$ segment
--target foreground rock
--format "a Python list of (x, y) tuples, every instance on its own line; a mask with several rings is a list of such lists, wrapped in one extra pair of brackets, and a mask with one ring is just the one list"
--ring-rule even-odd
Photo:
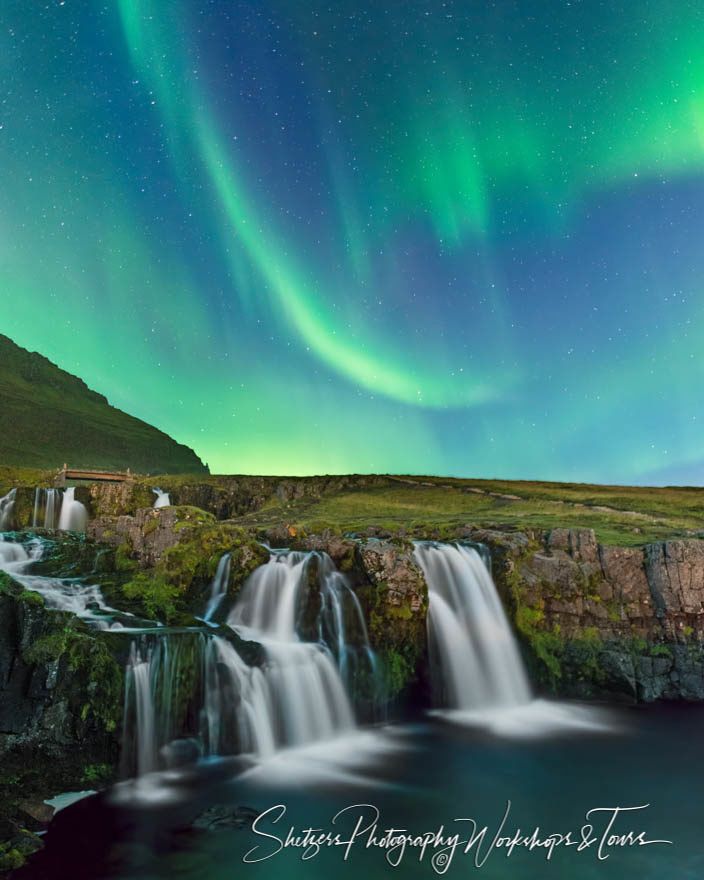
[(118, 753), (118, 733), (122, 707), (122, 672), (112, 655), (104, 634), (90, 630), (71, 614), (46, 609), (43, 600), (37, 593), (28, 592), (0, 571), (0, 793), (0, 865), (16, 868), (37, 843), (25, 829), (40, 830), (50, 817), (42, 800), (65, 791), (83, 788), (99, 779), (106, 780), (113, 777)]

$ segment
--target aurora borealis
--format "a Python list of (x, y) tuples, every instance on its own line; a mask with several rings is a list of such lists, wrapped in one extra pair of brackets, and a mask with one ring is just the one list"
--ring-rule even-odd
[(497, 2), (322, 3), (312, 0), (54, 2), (36, 8), (6, 0), (0, 12), (0, 150), (3, 184), (0, 205), (0, 290), (4, 333), (76, 374), (116, 405), (190, 444), (215, 472), (278, 474), (385, 472), (633, 483), (704, 482), (702, 376), (704, 247), (704, 11), (689, 3)]

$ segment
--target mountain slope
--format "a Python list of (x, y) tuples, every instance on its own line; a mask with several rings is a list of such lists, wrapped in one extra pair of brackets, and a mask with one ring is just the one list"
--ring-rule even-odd
[(75, 468), (87, 467), (124, 470), (128, 467), (134, 472), (146, 474), (181, 473), (205, 473), (207, 469), (193, 451), (152, 426), (111, 406), (105, 397), (89, 389), (82, 380), (61, 369), (40, 354), (30, 352), (18, 346), (9, 338), (0, 334), (0, 464), (5, 465), (55, 469), (66, 463)]

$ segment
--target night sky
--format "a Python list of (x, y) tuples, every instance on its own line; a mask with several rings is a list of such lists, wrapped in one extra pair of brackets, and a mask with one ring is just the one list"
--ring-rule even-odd
[(193, 446), (214, 472), (295, 474), (365, 472), (425, 473), (630, 483), (704, 483), (704, 7), (675, 0), (621, 2), (425, 2), (120, 0), (112, 2), (3, 0), (0, 12), (0, 329), (24, 347), (40, 351), (124, 409)]

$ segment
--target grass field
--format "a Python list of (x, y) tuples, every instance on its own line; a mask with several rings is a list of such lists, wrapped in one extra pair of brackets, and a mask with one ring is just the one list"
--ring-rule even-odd
[(538, 527), (542, 529), (592, 527), (602, 543), (638, 546), (651, 541), (704, 534), (704, 489), (680, 487), (652, 488), (512, 481), (446, 479), (433, 477), (395, 477), (389, 487), (344, 492), (283, 506), (274, 496), (261, 510), (242, 518), (242, 522), (261, 525), (282, 520), (317, 531), (329, 525), (353, 533), (372, 525), (392, 529), (449, 528), (467, 523)]
[[(236, 520), (241, 524), (260, 528), (283, 523), (317, 532), (329, 527), (345, 532), (364, 532), (370, 525), (392, 530), (407, 528), (418, 534), (437, 530), (451, 532), (454, 527), (468, 524), (542, 528), (593, 528), (602, 543), (633, 546), (670, 538), (704, 536), (704, 487), (635, 487), (529, 481), (510, 481), (408, 476), (386, 476), (373, 480), (363, 477), (351, 477), (349, 486), (340, 490), (338, 478), (314, 478), (256, 477), (197, 474), (174, 474), (141, 479), (149, 494), (154, 484), (178, 494), (179, 487), (207, 485), (225, 492), (236, 483), (239, 491), (269, 498), (258, 509)], [(0, 466), (0, 494), (13, 486), (49, 486), (54, 473)], [(299, 480), (311, 484), (312, 493), (292, 502), (283, 502), (275, 490), (281, 481), (293, 485)]]

